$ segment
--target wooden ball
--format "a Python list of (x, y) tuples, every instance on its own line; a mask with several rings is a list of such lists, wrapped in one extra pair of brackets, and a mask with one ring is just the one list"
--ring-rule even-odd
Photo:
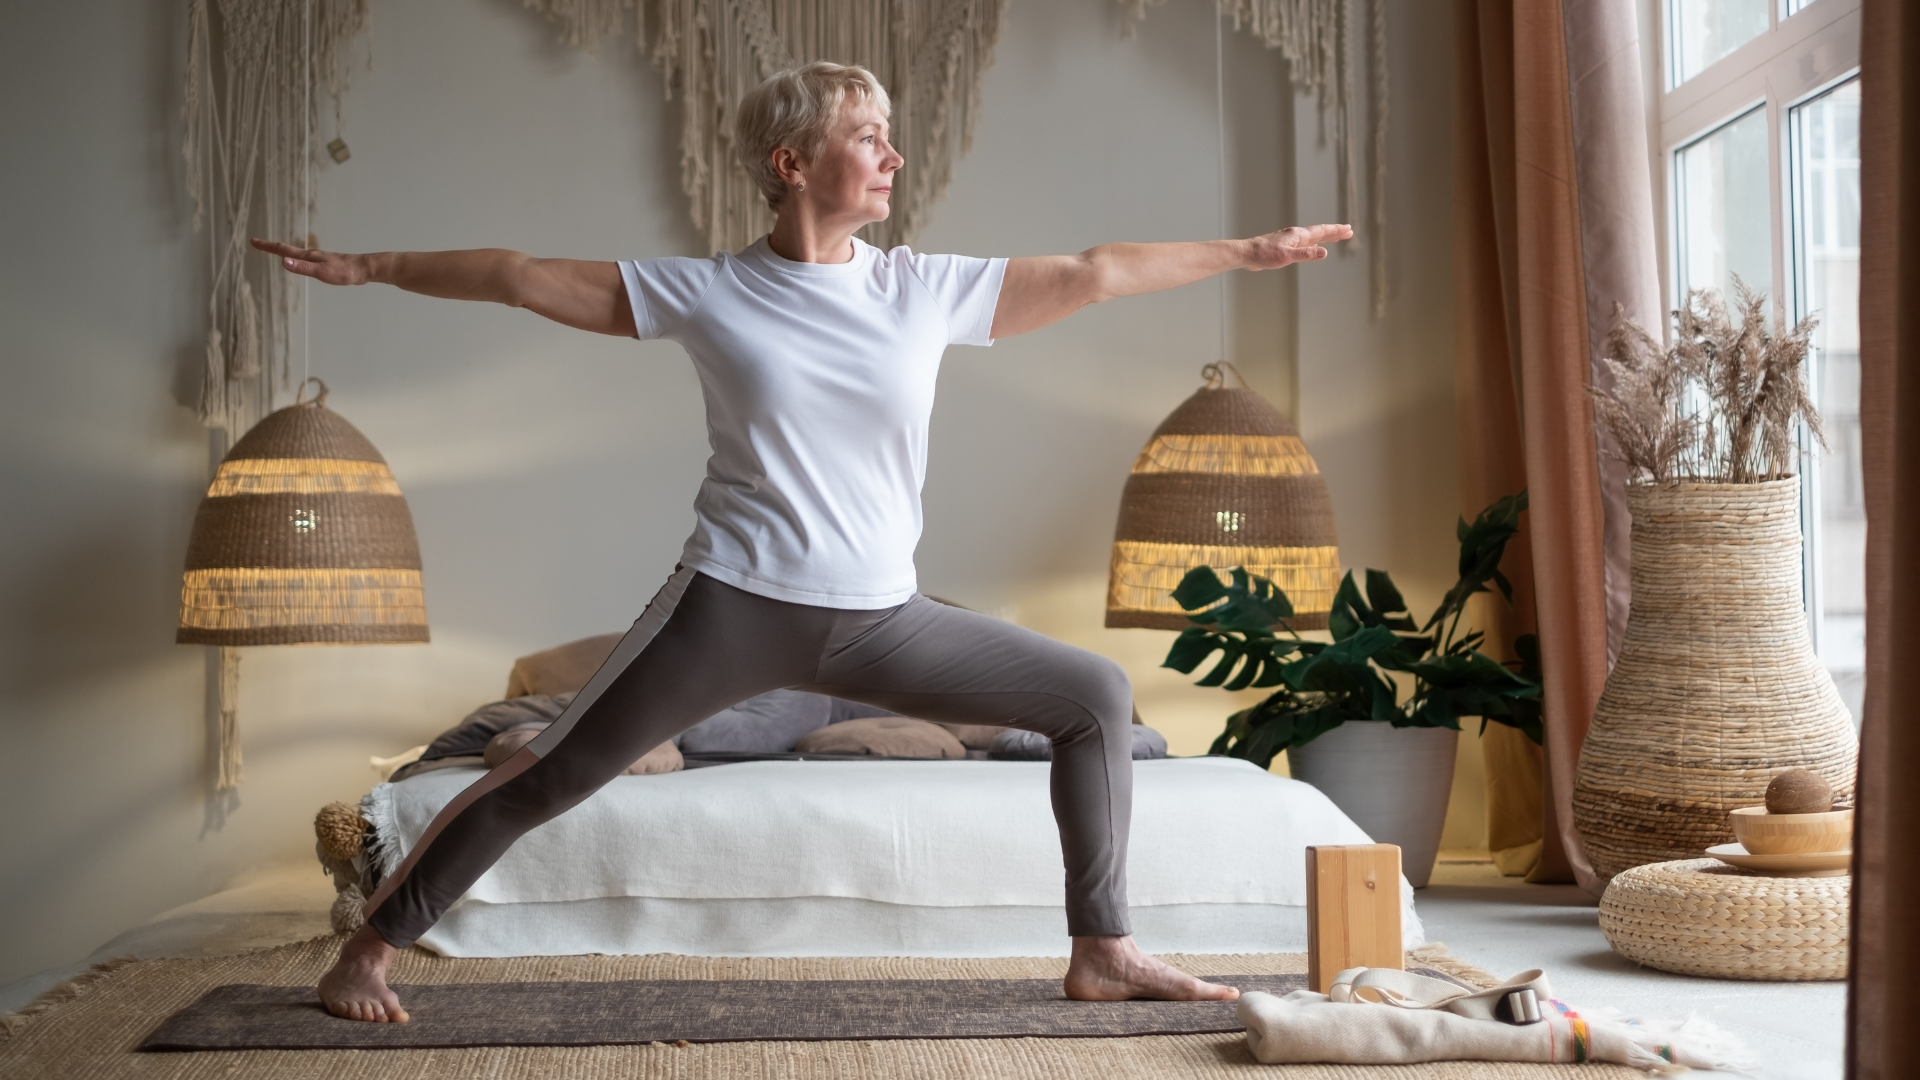
[(1765, 804), (1768, 814), (1801, 814), (1829, 812), (1832, 808), (1833, 794), (1830, 784), (1823, 778), (1809, 770), (1797, 768), (1782, 773), (1773, 779), (1766, 790)]

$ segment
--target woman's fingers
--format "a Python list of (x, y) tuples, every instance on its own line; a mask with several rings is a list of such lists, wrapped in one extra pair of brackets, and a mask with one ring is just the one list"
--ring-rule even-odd
[(1336, 242), (1352, 238), (1354, 234), (1351, 226), (1347, 224), (1322, 224), (1302, 228), (1303, 242), (1310, 245), (1316, 245), (1328, 242)]
[(354, 285), (364, 283), (367, 278), (358, 265), (357, 257), (252, 237), (250, 242), (256, 249), (279, 257), (282, 267), (292, 273), (335, 285)]
[(1351, 227), (1345, 224), (1324, 224), (1312, 226), (1294, 226), (1278, 230), (1259, 239), (1253, 269), (1267, 269), (1283, 267), (1297, 262), (1322, 260), (1328, 257), (1328, 249), (1323, 245), (1351, 238), (1353, 234)]

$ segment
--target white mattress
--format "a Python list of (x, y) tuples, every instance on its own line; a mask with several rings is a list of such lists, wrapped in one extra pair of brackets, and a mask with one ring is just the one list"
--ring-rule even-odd
[[(1047, 762), (748, 762), (656, 776), (618, 778), (579, 806), (523, 837), (420, 941), (445, 955), (482, 956), (671, 952), (701, 955), (1065, 955), (1063, 871), (1048, 795)], [(1305, 948), (1305, 846), (1369, 842), (1367, 836), (1317, 790), (1229, 758), (1136, 761), (1128, 890), (1136, 936), (1148, 950), (1197, 952), (1298, 951)], [(475, 770), (443, 770), (375, 788), (365, 802), (383, 870), (397, 866), (441, 807), (482, 773)], [(1403, 880), (1405, 936), (1410, 947), (1424, 940)]]

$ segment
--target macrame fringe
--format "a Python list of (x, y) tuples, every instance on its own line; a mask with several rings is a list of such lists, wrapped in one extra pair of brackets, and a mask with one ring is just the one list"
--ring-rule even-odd
[(347, 79), (346, 48), (367, 26), (369, 0), (192, 0), (188, 7), (189, 50), (183, 99), (185, 177), (196, 231), (205, 226), (209, 244), (209, 356), (196, 412), (205, 425), (239, 434), (272, 409), (276, 368), (284, 385), (290, 372), (290, 326), (299, 306), (299, 281), (251, 251), (246, 239), (254, 234), (293, 241), (304, 237), (313, 202), (309, 171), (319, 150), (319, 101), (331, 96), (337, 118)]
[(1377, 320), (1385, 317), (1388, 297), (1387, 250), (1387, 139), (1389, 115), (1388, 63), (1385, 0), (1369, 0), (1370, 63), (1371, 156), (1369, 246), (1372, 317)]
[(635, 11), (635, 42), (662, 72), (668, 98), (681, 102), (681, 180), (692, 221), (714, 249), (737, 250), (769, 230), (774, 216), (738, 159), (731, 126), (740, 99), (764, 78), (782, 69), (819, 59), (864, 66), (881, 78), (893, 100), (893, 142), (907, 160), (888, 220), (863, 229), (863, 238), (881, 248), (910, 243), (951, 181), (954, 161), (970, 150), (979, 111), (981, 74), (991, 65), (1006, 0), (522, 0), (559, 26), (562, 41), (590, 50), (599, 36), (620, 33), (626, 9)]
[(218, 694), (216, 700), (218, 715), (218, 735), (216, 749), (215, 790), (220, 793), (235, 789), (243, 782), (243, 762), (239, 734), (237, 708), (238, 704), (240, 651), (236, 648), (218, 646)]
[[(1352, 135), (1354, 93), (1349, 6), (1352, 0), (1215, 0), (1219, 12), (1231, 20), (1235, 32), (1244, 28), (1269, 49), (1278, 49), (1288, 62), (1294, 87), (1317, 95), (1322, 143), (1328, 141), (1328, 117), (1336, 160), (1339, 220), (1354, 223), (1359, 214), (1357, 144)], [(1368, 44), (1367, 55), (1370, 144), (1369, 205), (1364, 229), (1356, 228), (1356, 242), (1369, 251), (1372, 316), (1377, 319), (1385, 317), (1388, 292), (1386, 249), (1387, 209), (1387, 143), (1390, 89), (1384, 0), (1368, 0), (1367, 19)], [(1166, 0), (1116, 0), (1126, 10), (1124, 35), (1131, 37), (1149, 9)]]

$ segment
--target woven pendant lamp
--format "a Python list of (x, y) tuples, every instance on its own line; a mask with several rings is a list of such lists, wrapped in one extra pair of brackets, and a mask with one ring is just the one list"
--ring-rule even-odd
[(1331, 505), (1324, 479), (1291, 423), (1252, 388), (1228, 388), (1221, 364), (1209, 364), (1201, 370), (1207, 382), (1160, 424), (1139, 456), (1125, 486), (1112, 553), (1105, 626), (1180, 629), (1192, 625), (1170, 593), (1189, 570), (1202, 564), (1223, 571), (1239, 566), (1275, 582), (1291, 599), (1297, 615), (1288, 622), (1296, 629), (1324, 629), (1341, 574)]
[(405, 499), (382, 457), (359, 431), (325, 406), (326, 384), (313, 378), (320, 388), (315, 401), (303, 401), (305, 383), (294, 404), (262, 419), (227, 452), (198, 510), (189, 541), (176, 643), (216, 646), (218, 676), (210, 699), (219, 714), (214, 791), (231, 792), (243, 779), (237, 715), (239, 646), (315, 643), (395, 643), (428, 641), (418, 543)]
[(392, 643), (428, 641), (418, 544), (407, 504), (383, 457), (357, 429), (324, 405), (328, 391), (322, 382), (317, 397), (270, 413), (226, 454), (196, 515), (187, 553), (177, 643), (236, 646), (312, 643)]

